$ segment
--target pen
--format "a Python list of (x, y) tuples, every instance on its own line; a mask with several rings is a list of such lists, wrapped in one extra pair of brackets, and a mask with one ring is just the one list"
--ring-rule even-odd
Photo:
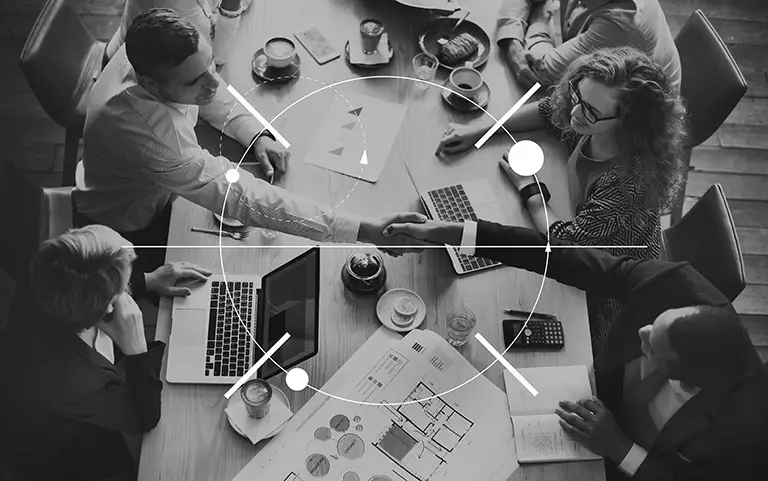
[(502, 311), (506, 314), (514, 314), (527, 317), (530, 315), (531, 317), (535, 317), (553, 320), (558, 318), (555, 315), (543, 313), (534, 312), (532, 313), (528, 311), (519, 310), (513, 309), (505, 309)]

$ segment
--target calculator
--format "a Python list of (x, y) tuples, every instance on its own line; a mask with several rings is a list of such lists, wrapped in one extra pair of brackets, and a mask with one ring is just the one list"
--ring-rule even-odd
[(555, 318), (550, 318), (546, 319), (530, 319), (526, 325), (525, 320), (519, 319), (505, 319), (502, 323), (505, 347), (510, 346), (514, 349), (544, 349), (559, 350), (564, 347), (564, 340), (562, 323)]

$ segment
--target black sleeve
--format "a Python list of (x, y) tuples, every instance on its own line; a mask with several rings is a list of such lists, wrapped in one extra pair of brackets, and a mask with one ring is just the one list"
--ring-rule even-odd
[[(478, 226), (476, 245), (481, 246), (476, 249), (475, 255), (495, 260), (504, 264), (544, 275), (546, 266), (546, 276), (557, 281), (589, 292), (594, 295), (626, 300), (637, 286), (673, 264), (668, 262), (655, 260), (638, 260), (628, 257), (615, 257), (599, 250), (587, 248), (558, 248), (577, 245), (551, 237), (551, 252), (548, 259), (545, 251), (547, 236), (527, 228), (507, 226), (480, 220)], [(518, 246), (511, 249), (503, 246)], [(519, 246), (532, 246), (524, 249)]]
[(146, 288), (145, 277), (145, 273), (140, 269), (134, 267), (129, 280), (129, 284), (132, 297), (137, 298), (137, 299), (143, 297), (147, 295)]
[(67, 414), (87, 423), (115, 431), (134, 433), (144, 433), (154, 428), (160, 419), (162, 381), (159, 376), (165, 346), (163, 342), (156, 341), (149, 344), (147, 352), (137, 355), (123, 357), (116, 367), (124, 373), (124, 380), (117, 377), (89, 392), (67, 406)]

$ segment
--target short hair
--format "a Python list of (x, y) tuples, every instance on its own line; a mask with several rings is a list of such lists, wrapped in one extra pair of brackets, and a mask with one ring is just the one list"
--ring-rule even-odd
[(759, 363), (759, 358), (751, 342), (748, 332), (738, 316), (733, 310), (715, 306), (695, 306), (686, 313), (673, 321), (668, 327), (667, 335), (670, 346), (676, 355), (676, 360), (672, 363), (674, 370), (683, 375), (691, 382), (698, 386), (708, 378), (723, 380), (738, 380), (750, 373), (752, 367)]
[(133, 249), (122, 247), (130, 244), (112, 229), (98, 224), (71, 230), (55, 238), (44, 241), (31, 264), (30, 273), (30, 287), (35, 300), (50, 327), (57, 327), (72, 332), (78, 332), (90, 328), (102, 318), (115, 296), (125, 291), (136, 254)]
[(162, 82), (167, 80), (166, 69), (178, 66), (186, 59), (198, 51), (199, 33), (195, 26), (170, 9), (164, 8), (154, 8), (142, 12), (134, 19), (127, 32), (125, 38), (126, 54), (135, 72), (141, 76), (146, 76)]
[[(572, 132), (570, 121), (573, 104), (570, 97), (568, 83), (578, 84), (583, 78), (590, 78), (604, 85), (618, 88), (618, 115), (622, 122), (620, 127), (622, 151), (630, 154), (629, 162), (624, 164), (625, 170), (640, 178), (644, 187), (642, 198), (643, 203), (647, 208), (664, 209), (673, 205), (680, 194), (683, 180), (683, 151), (686, 132), (686, 109), (669, 79), (657, 64), (647, 55), (632, 47), (618, 47), (601, 49), (582, 56), (570, 64), (561, 80), (554, 88), (552, 95), (553, 107), (551, 117), (552, 123), (566, 133)], [(638, 160), (641, 168), (635, 168)]]

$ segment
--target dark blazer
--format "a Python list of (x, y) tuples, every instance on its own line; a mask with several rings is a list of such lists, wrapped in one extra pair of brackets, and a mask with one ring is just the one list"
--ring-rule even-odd
[(136, 477), (142, 433), (152, 429), (160, 419), (160, 397), (162, 385), (159, 375), (165, 344), (158, 342), (149, 343), (147, 353), (124, 357), (115, 345), (115, 365), (110, 362), (72, 333), (53, 330), (42, 321), (35, 309), (28, 309), (29, 317), (15, 329), (3, 354), (2, 375), (2, 452), (11, 471), (25, 480), (74, 480), (131, 479)]
[[(668, 422), (657, 436), (647, 458), (635, 475), (636, 480), (699, 480), (728, 481), (768, 479), (768, 465), (765, 458), (768, 451), (768, 372), (756, 354), (749, 376), (726, 392), (702, 391), (682, 407)], [(637, 260), (627, 257), (615, 257), (595, 249), (561, 249), (554, 247), (550, 253), (546, 276), (597, 295), (620, 299), (624, 305), (622, 313), (595, 361), (596, 378), (600, 395), (613, 412), (618, 411), (623, 389), (625, 366), (642, 355), (637, 331), (640, 327), (652, 323), (658, 315), (669, 309), (697, 305), (709, 305), (733, 309), (726, 297), (686, 262), (670, 262), (658, 260)], [(547, 237), (533, 230), (479, 221), (476, 255), (496, 260), (508, 265), (543, 274), (546, 261)], [(550, 246), (565, 246), (570, 244), (553, 238)], [(493, 247), (494, 246), (539, 246), (531, 249)]]

